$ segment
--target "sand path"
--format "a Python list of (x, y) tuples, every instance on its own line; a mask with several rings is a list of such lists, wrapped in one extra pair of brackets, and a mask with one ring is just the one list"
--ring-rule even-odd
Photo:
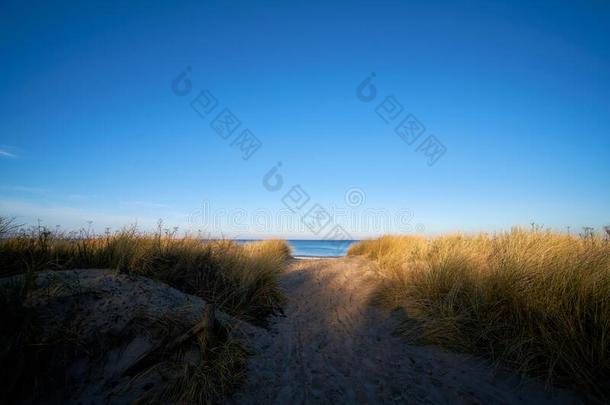
[(273, 318), (271, 330), (272, 338), (266, 347), (250, 359), (247, 383), (231, 402), (252, 404), (349, 403), (578, 403), (571, 393), (556, 390), (550, 395), (539, 383), (521, 380), (508, 372), (494, 372), (490, 366), (469, 356), (444, 351), (434, 348), (409, 345), (392, 333), (397, 321), (388, 313), (369, 305), (369, 297), (375, 283), (368, 262), (357, 257), (327, 260), (302, 260), (292, 263), (283, 277), (282, 284), (289, 298), (284, 317)]

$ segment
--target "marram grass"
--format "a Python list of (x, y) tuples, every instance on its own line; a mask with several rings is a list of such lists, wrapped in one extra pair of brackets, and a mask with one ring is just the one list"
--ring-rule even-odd
[(42, 230), (18, 233), (0, 239), (0, 277), (22, 273), (32, 274), (37, 271), (85, 268), (108, 268), (123, 272), (141, 274), (166, 283), (178, 289), (216, 303), (222, 309), (247, 321), (260, 323), (286, 300), (277, 285), (277, 279), (290, 255), (290, 249), (284, 241), (275, 240), (256, 242), (241, 245), (229, 240), (203, 240), (193, 237), (177, 237), (170, 233), (142, 234), (133, 229), (126, 230), (104, 236), (94, 236), (82, 235), (71, 237)]
[(547, 232), (516, 230), (494, 236), (483, 234), (474, 236), (452, 235), (433, 238), (387, 236), (353, 245), (348, 255), (364, 255), (374, 260), (380, 280), (380, 286), (375, 297), (378, 303), (390, 309), (402, 308), (409, 319), (402, 331), (409, 338), (458, 350), (488, 355), (495, 360), (512, 366), (527, 374), (542, 377), (549, 383), (573, 386), (597, 398), (609, 398), (607, 382), (610, 376), (610, 242), (593, 236), (579, 238)]
[[(227, 240), (207, 241), (192, 237), (177, 238), (170, 232), (151, 234), (142, 234), (130, 229), (104, 236), (68, 235), (50, 232), (44, 229), (15, 233), (16, 229), (10, 221), (0, 218), (0, 277), (23, 273), (30, 283), (36, 271), (47, 270), (110, 268), (121, 272), (141, 274), (166, 283), (182, 291), (196, 295), (215, 303), (222, 309), (242, 319), (259, 324), (286, 300), (278, 286), (278, 277), (290, 256), (290, 249), (285, 242), (275, 240), (249, 243), (242, 245)], [(49, 343), (42, 338), (40, 321), (35, 310), (25, 305), (26, 298), (34, 286), (26, 281), (25, 285), (3, 285), (0, 292), (0, 363), (13, 364), (12, 368), (0, 371), (0, 397), (8, 403), (20, 403), (24, 398), (45, 396), (45, 390), (52, 381), (49, 377), (51, 373), (62, 378), (64, 370), (56, 364), (55, 357), (81, 349), (67, 334), (58, 337)], [(223, 330), (214, 346), (201, 345), (202, 360), (195, 365), (179, 362), (158, 365), (167, 373), (177, 374), (154, 396), (142, 398), (141, 403), (221, 403), (244, 379), (247, 352)]]

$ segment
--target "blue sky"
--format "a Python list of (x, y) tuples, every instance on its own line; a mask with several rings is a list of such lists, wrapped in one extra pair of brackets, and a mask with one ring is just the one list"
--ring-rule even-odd
[[(167, 225), (214, 235), (242, 237), (276, 236), (312, 238), (325, 237), (326, 231), (313, 232), (299, 222), (305, 212), (290, 212), (282, 199), (297, 184), (310, 198), (303, 210), (318, 204), (332, 217), (328, 228), (338, 223), (355, 238), (391, 232), (493, 231), (534, 222), (558, 229), (610, 224), (610, 4), (602, 1), (564, 2), (286, 2), (99, 2), (1, 2), (0, 11), (0, 213), (30, 224), (40, 218), (45, 225), (74, 229), (92, 224), (97, 231), (136, 223), (148, 230), (161, 217)], [(242, 122), (227, 141), (210, 128), (213, 120), (226, 107)], [(394, 132), (398, 122), (411, 113), (426, 130), (411, 146)], [(195, 112), (189, 104), (205, 89), (219, 102), (206, 118)], [(246, 161), (236, 139), (248, 128), (262, 144)], [(433, 134), (446, 151), (434, 165), (418, 146)], [(404, 109), (388, 124), (375, 111), (391, 95)], [(278, 161), (284, 184), (279, 191), (268, 191), (262, 179)], [(367, 103), (358, 98), (356, 89), (373, 72), (377, 98)], [(172, 81), (188, 67), (191, 92), (181, 97), (172, 92)]]

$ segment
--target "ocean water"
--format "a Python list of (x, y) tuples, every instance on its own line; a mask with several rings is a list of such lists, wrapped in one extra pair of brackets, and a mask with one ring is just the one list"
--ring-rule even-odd
[(332, 240), (287, 240), (293, 250), (293, 256), (322, 256), (326, 257), (339, 256), (345, 256), (350, 246), (354, 243), (359, 241), (353, 240), (346, 241)]
[[(350, 246), (354, 243), (358, 242), (358, 240), (344, 240), (346, 241), (338, 240), (287, 240), (292, 249), (292, 256), (313, 256), (330, 257), (345, 256)], [(254, 240), (235, 240), (239, 243), (246, 243), (256, 241)]]

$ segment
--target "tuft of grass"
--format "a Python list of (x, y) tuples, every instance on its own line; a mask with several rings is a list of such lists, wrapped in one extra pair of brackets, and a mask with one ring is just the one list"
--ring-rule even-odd
[(205, 348), (201, 348), (201, 360), (195, 365), (177, 362), (172, 365), (178, 376), (174, 381), (161, 391), (143, 401), (154, 404), (163, 403), (198, 404), (222, 404), (226, 399), (245, 378), (246, 360), (247, 354), (239, 344), (230, 340), (226, 340), (212, 349), (210, 354), (205, 354)]
[[(212, 404), (223, 403), (226, 399), (245, 379), (246, 362), (248, 353), (240, 344), (230, 338), (229, 329), (220, 325), (216, 325), (214, 340), (210, 341), (202, 336), (198, 336), (194, 346), (196, 346), (196, 358), (185, 361), (184, 357), (187, 353), (181, 352), (176, 354), (168, 353), (163, 361), (135, 376), (135, 380), (155, 374), (163, 376), (165, 383), (138, 398), (137, 402), (145, 404), (173, 403), (190, 404)], [(174, 323), (169, 320), (168, 325)]]
[(514, 229), (510, 232), (496, 235), (452, 235), (433, 238), (387, 236), (353, 245), (347, 255), (363, 255), (375, 261), (380, 283), (375, 300), (388, 309), (402, 308), (412, 323), (401, 331), (409, 338), (458, 350), (482, 354), (514, 367), (524, 373), (544, 378), (548, 383), (572, 386), (597, 398), (610, 398), (606, 383), (610, 375), (610, 243), (594, 235), (580, 238), (548, 232)]

